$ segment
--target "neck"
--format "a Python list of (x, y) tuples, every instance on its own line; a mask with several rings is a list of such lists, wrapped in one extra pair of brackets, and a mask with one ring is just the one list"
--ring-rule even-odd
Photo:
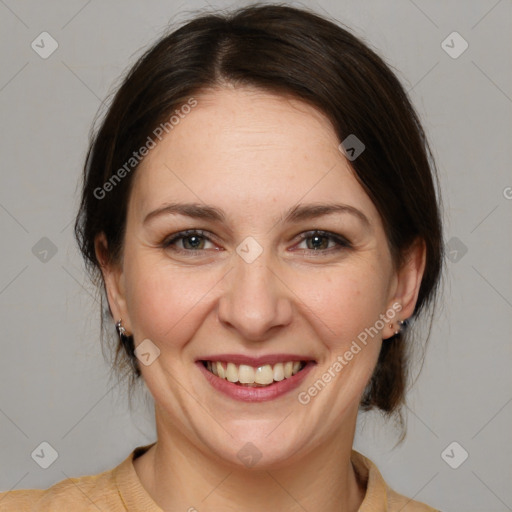
[(206, 450), (201, 450), (169, 422), (158, 422), (159, 415), (157, 411), (157, 424), (158, 442), (145, 453), (134, 461), (135, 469), (144, 487), (158, 506), (164, 510), (200, 510), (206, 512), (216, 510), (243, 510), (249, 512), (265, 510), (286, 510), (290, 512), (316, 511), (329, 512), (354, 512), (358, 510), (364, 497), (365, 485), (358, 480), (350, 460), (355, 424), (351, 428), (338, 431), (333, 439), (311, 449), (307, 454), (287, 465), (259, 470), (255, 467), (247, 468), (223, 462)]

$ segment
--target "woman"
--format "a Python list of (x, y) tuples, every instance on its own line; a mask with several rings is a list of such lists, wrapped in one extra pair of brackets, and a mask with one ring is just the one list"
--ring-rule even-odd
[(92, 276), (100, 278), (119, 337), (115, 369), (129, 369), (130, 390), (143, 381), (154, 398), (158, 441), (135, 449), (118, 467), (97, 475), (65, 480), (46, 490), (18, 490), (0, 495), (2, 510), (157, 510), (418, 511), (436, 510), (399, 494), (387, 486), (373, 462), (352, 449), (358, 409), (376, 409), (400, 417), (407, 372), (405, 346), (415, 343), (408, 322), (433, 307), (442, 267), (443, 249), (435, 170), (423, 130), (402, 86), (380, 57), (345, 29), (312, 13), (291, 7), (256, 5), (229, 14), (200, 16), (157, 42), (134, 66), (118, 91), (90, 147), (84, 171), (83, 197), (74, 231)]

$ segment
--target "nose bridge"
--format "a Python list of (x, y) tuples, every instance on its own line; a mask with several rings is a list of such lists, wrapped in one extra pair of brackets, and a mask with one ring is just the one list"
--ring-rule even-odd
[(220, 321), (237, 329), (244, 338), (253, 339), (263, 338), (271, 328), (280, 325), (285, 325), (291, 320), (291, 305), (282, 282), (279, 278), (274, 259), (268, 251), (259, 251), (255, 258), (255, 248), (249, 240), (248, 245), (240, 244), (235, 257), (234, 266), (225, 292), (220, 301), (219, 310), (219, 317)]

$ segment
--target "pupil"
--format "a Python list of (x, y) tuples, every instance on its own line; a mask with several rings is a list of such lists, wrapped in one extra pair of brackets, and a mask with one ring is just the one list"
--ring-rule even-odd
[(188, 243), (193, 247), (191, 248), (197, 248), (200, 244), (201, 242), (200, 237), (199, 237), (195, 235), (194, 236), (190, 236), (185, 239), (186, 242), (185, 243), (189, 242), (190, 240), (194, 240), (196, 241), (191, 243), (193, 244)]

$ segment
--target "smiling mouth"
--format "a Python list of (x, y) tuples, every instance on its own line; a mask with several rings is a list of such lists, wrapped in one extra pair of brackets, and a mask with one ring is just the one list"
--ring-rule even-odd
[(274, 365), (267, 364), (256, 367), (242, 364), (238, 365), (230, 362), (212, 361), (204, 361), (203, 359), (202, 363), (206, 369), (218, 377), (240, 386), (249, 387), (266, 387), (278, 382), (288, 379), (292, 377), (304, 369), (308, 362), (306, 361), (291, 361), (275, 363)]

